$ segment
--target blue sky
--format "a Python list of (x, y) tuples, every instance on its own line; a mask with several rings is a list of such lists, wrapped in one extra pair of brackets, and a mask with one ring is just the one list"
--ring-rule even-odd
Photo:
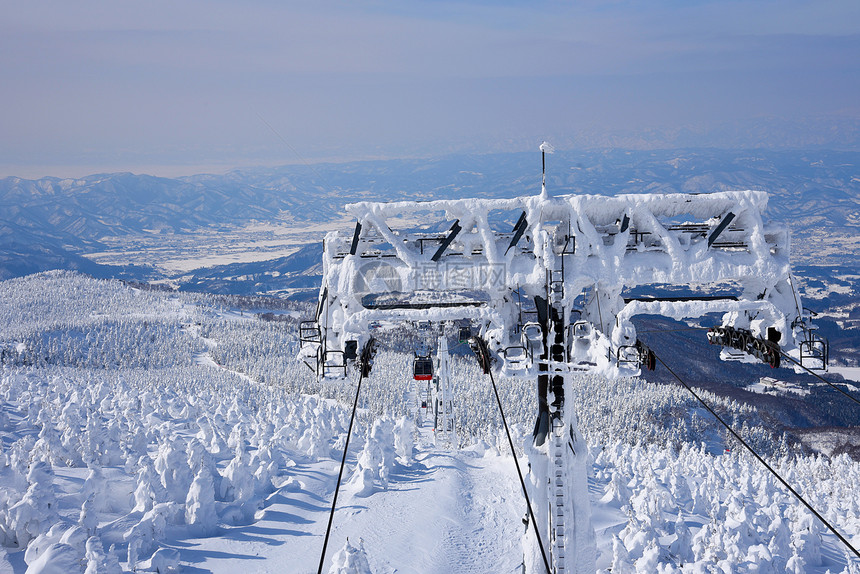
[(0, 28), (0, 176), (81, 175), (95, 171), (125, 170), (170, 175), (258, 164), (412, 156), (536, 149), (544, 138), (561, 148), (706, 146), (857, 147), (860, 112), (860, 2), (854, 0), (709, 2), (705, 0), (488, 2), (384, 1), (359, 2), (79, 1), (6, 1)]

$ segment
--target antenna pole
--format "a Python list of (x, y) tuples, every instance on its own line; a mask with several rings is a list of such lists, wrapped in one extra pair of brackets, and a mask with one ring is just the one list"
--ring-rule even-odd
[(546, 195), (545, 169), (545, 151), (541, 149), (542, 157), (542, 195)]
[(544, 141), (541, 145), (540, 148), (542, 156), (542, 177), (541, 198), (548, 198), (546, 187), (546, 169), (545, 156), (547, 152), (551, 153), (555, 150), (550, 144)]

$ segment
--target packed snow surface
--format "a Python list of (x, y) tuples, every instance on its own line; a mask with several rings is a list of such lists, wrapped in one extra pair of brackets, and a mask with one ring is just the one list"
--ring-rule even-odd
[[(149, 293), (62, 272), (0, 282), (0, 572), (317, 572), (356, 383), (319, 383), (294, 357), (296, 321), (268, 322), (226, 300), (207, 296)], [(600, 572), (858, 572), (842, 545), (754, 460), (730, 443), (710, 418), (677, 387), (647, 385), (636, 378), (613, 381), (583, 374), (571, 399), (588, 442), (589, 488)], [(435, 445), (432, 417), (420, 405), (424, 389), (410, 379), (411, 341), (405, 336), (381, 353), (363, 389), (323, 571), (334, 572), (516, 572), (523, 555), (521, 541), (525, 503), (487, 381), (472, 360), (453, 357), (451, 369), (459, 443), (450, 449)], [(702, 393), (830, 521), (856, 546), (860, 543), (860, 465), (847, 457), (798, 456), (791, 443), (762, 426), (756, 410)], [(534, 392), (530, 381), (500, 379), (499, 388), (517, 444), (523, 444), (533, 424)]]

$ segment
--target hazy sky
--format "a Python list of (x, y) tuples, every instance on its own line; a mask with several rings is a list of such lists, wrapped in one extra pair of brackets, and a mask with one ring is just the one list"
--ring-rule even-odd
[(634, 147), (689, 145), (795, 147), (814, 144), (841, 148), (857, 146), (860, 117), (860, 0), (709, 1), (705, 0), (439, 2), (389, 1), (130, 1), (3, 1), (0, 31), (0, 176), (79, 175), (102, 169), (171, 174), (256, 164), (277, 164), (324, 159), (349, 159), (535, 149), (544, 138), (561, 148), (617, 146)]

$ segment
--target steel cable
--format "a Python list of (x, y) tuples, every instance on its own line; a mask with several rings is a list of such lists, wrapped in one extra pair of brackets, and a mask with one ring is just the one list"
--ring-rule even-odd
[(357, 388), (349, 424), (346, 441), (345, 443), (333, 500), (320, 559), (318, 574), (322, 574), (323, 572), (325, 555), (332, 525), (340, 486), (348, 450), (349, 443), (353, 426), (362, 381), (364, 377), (364, 369), (362, 369), (359, 376)]
[[(509, 429), (495, 381), (491, 369), (487, 368), (486, 371), (490, 378), (499, 410), (505, 430), (524, 496), (527, 504), (528, 510), (541, 553), (542, 558), (546, 568), (547, 574), (553, 574), (544, 547), (543, 540), (540, 534), (535, 515), (530, 500)], [(489, 357), (485, 357), (478, 356), (482, 369), (485, 365), (489, 368)], [(482, 345), (480, 351), (485, 352), (486, 347)], [(478, 349), (475, 354), (478, 355)]]
[(657, 359), (674, 377), (683, 386), (698, 400), (700, 404), (714, 416), (718, 422), (724, 426), (734, 437), (740, 443), (760, 462), (771, 472), (775, 478), (813, 514), (860, 559), (860, 552), (818, 512), (793, 488), (736, 432), (693, 390), (691, 386), (681, 379), (659, 356), (655, 354)]

